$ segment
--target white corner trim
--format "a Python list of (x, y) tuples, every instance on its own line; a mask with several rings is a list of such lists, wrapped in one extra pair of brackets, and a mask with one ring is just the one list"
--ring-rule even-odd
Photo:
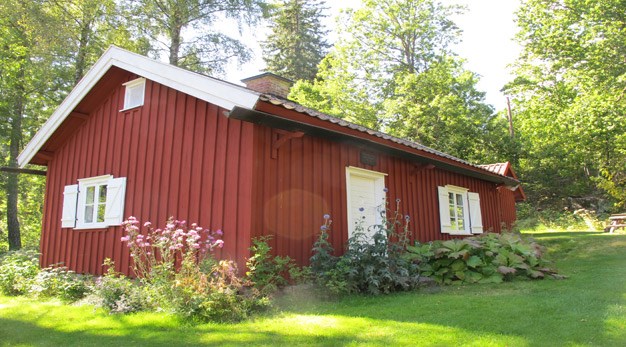
[(33, 137), (18, 157), (18, 163), (21, 168), (25, 167), (67, 117), (111, 67), (115, 66), (153, 81), (229, 110), (236, 106), (253, 109), (258, 99), (260, 94), (240, 86), (196, 73), (158, 61), (149, 58), (111, 45), (73, 89), (39, 130)]

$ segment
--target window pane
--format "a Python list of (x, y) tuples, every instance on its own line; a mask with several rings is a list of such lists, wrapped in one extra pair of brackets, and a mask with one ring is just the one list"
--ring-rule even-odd
[(457, 225), (456, 218), (452, 217), (450, 218), (451, 222), (451, 226), (453, 230), (457, 230)]
[(95, 186), (89, 186), (91, 187), (87, 187), (86, 202), (86, 204), (92, 204), (94, 203), (95, 191)]
[(461, 219), (464, 217), (464, 211), (462, 207), (457, 207), (457, 216), (460, 220)]
[(450, 217), (456, 217), (456, 210), (454, 206), (450, 206)]
[(107, 189), (107, 185), (101, 185), (99, 188), (99, 202), (101, 203), (105, 203), (106, 201)]
[(453, 193), (449, 193), (449, 203), (452, 205), (454, 205), (455, 201), (454, 203), (454, 195)]
[(98, 207), (97, 222), (104, 222), (105, 214), (105, 209), (106, 205), (104, 204), (99, 204)]
[(463, 198), (461, 194), (456, 194), (457, 204), (459, 206), (463, 206)]
[(85, 208), (85, 223), (92, 223), (93, 221), (93, 214), (94, 206), (92, 205), (86, 205)]
[(458, 229), (456, 230), (465, 230), (464, 224), (464, 220), (460, 218), (459, 217), (458, 224)]

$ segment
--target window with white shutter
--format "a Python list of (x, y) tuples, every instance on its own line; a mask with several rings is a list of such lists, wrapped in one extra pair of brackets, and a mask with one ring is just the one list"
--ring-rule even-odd
[(483, 232), (482, 217), (481, 215), (479, 193), (470, 192), (465, 188), (449, 185), (438, 187), (438, 194), (441, 232), (453, 235), (465, 235), (478, 234)]
[(144, 104), (145, 84), (146, 81), (145, 78), (137, 78), (137, 79), (124, 83), (125, 89), (124, 107), (122, 111), (141, 106)]
[(66, 186), (64, 192), (62, 226), (64, 228), (87, 229), (104, 228), (110, 226), (122, 224), (124, 207), (126, 178), (115, 178), (110, 174), (101, 176), (79, 179), (78, 184), (74, 185)]

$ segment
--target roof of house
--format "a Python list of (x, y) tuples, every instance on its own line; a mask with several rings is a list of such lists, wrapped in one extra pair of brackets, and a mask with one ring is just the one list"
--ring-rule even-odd
[[(514, 178), (514, 179), (518, 180), (518, 178), (512, 167), (511, 162), (507, 162), (503, 163), (496, 163), (492, 164), (478, 165), (482, 168), (500, 175)], [(515, 191), (516, 201), (526, 201), (526, 196), (521, 185)]]
[(54, 133), (104, 75), (113, 67), (120, 68), (231, 111), (232, 117), (255, 122), (255, 117), (263, 116), (276, 117), (258, 111), (260, 104), (267, 103), (308, 116), (298, 121), (300, 125), (313, 127), (311, 122), (320, 121), (327, 125), (336, 125), (340, 127), (332, 129), (325, 126), (325, 132), (332, 131), (334, 135), (345, 136), (341, 133), (351, 131), (366, 139), (377, 139), (381, 146), (394, 147), (397, 154), (399, 148), (414, 153), (420, 153), (428, 157), (428, 162), (441, 161), (442, 167), (455, 170), (472, 176), (517, 187), (520, 183), (515, 176), (508, 176), (487, 166), (479, 166), (420, 144), (402, 139), (337, 118), (272, 95), (262, 94), (240, 86), (201, 74), (196, 73), (142, 56), (117, 47), (111, 46), (85, 75), (27, 145), (18, 158), (18, 162), (21, 167), (26, 166), (43, 147)]
[(497, 163), (491, 164), (477, 165), (480, 167), (492, 172), (505, 176), (507, 175), (507, 170), (511, 164), (508, 162), (504, 163)]

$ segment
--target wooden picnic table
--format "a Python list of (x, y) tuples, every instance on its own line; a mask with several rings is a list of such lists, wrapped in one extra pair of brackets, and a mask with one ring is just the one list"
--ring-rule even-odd
[(622, 213), (624, 214), (614, 214), (609, 217), (609, 224), (606, 228), (605, 230), (607, 230), (611, 233), (620, 228), (626, 228), (626, 213)]

